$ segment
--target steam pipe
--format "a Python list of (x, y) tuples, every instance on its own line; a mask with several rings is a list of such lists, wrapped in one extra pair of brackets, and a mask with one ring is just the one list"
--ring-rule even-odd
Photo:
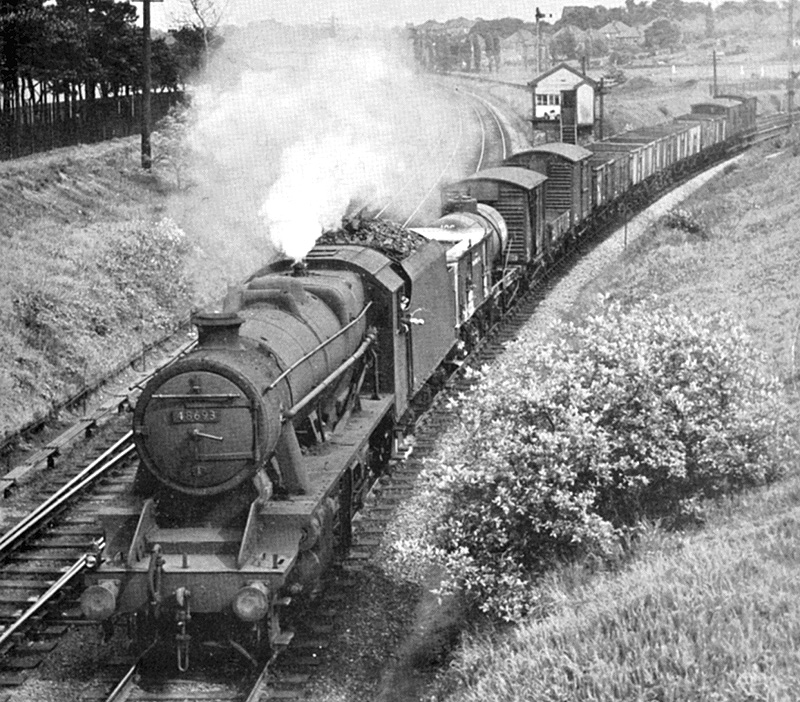
[(283, 371), (265, 390), (264, 394), (273, 389), (295, 369), (340, 336), (361, 320), (373, 303), (369, 302), (358, 315), (354, 319), (316, 347)]
[(283, 414), (283, 421), (288, 421), (294, 418), (301, 410), (315, 399), (334, 382), (346, 371), (351, 367), (365, 354), (377, 337), (377, 331), (373, 329), (368, 334), (364, 341), (351, 357), (341, 365), (318, 385), (317, 387), (291, 408)]

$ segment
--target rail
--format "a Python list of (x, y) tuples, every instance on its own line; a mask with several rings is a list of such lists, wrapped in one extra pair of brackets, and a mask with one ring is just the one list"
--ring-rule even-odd
[(479, 95), (470, 91), (465, 91), (471, 96), (483, 104), (486, 108), (493, 120), (500, 136), (501, 145), (502, 161), (509, 157), (510, 145), (506, 131), (500, 119), (498, 110), (490, 101)]
[[(5, 643), (15, 634), (20, 630), (22, 626), (26, 623), (75, 578), (79, 574), (86, 568), (88, 564), (89, 554), (84, 554), (41, 596), (18, 618), (4, 631), (0, 635), (0, 651)], [(102, 547), (102, 542), (98, 542), (98, 546)]]
[(132, 440), (133, 432), (127, 432), (124, 436), (60, 489), (37, 507), (0, 538), (0, 559), (5, 558), (13, 548), (47, 522), (54, 514), (79, 493), (134, 451), (134, 445)]
[(243, 702), (260, 702), (267, 687), (270, 668), (269, 662), (264, 667), (259, 675), (253, 684), (249, 693)]
[[(27, 475), (46, 463), (48, 468), (52, 468), (56, 458), (64, 448), (70, 445), (81, 435), (90, 436), (93, 430), (112, 414), (117, 413), (128, 400), (127, 396), (123, 399), (117, 398), (100, 406), (90, 415), (81, 419), (68, 429), (14, 468), (0, 477), (0, 495), (6, 497)], [(183, 344), (170, 355), (166, 362), (158, 365), (150, 372), (142, 375), (129, 389), (139, 389), (157, 372), (187, 353), (196, 345), (196, 341), (192, 340)], [(0, 443), (0, 450), (16, 438), (36, 429), (49, 420), (52, 414), (46, 418), (19, 430), (12, 435), (6, 436)], [(73, 406), (78, 400), (77, 395), (61, 405), (61, 409)], [(94, 391), (107, 382), (106, 378), (92, 389), (83, 389), (82, 393)], [(143, 357), (149, 348), (137, 354), (135, 358)], [(117, 367), (111, 374), (119, 372), (121, 367)], [(130, 360), (124, 365), (133, 365)], [(60, 410), (54, 407), (53, 414)]]
[(126, 699), (130, 696), (131, 689), (139, 670), (141, 657), (127, 670), (125, 674), (105, 699), (105, 702), (120, 702)]

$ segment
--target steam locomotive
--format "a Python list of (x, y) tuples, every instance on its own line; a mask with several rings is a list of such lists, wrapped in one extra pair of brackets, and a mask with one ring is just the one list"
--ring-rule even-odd
[(84, 615), (111, 630), (122, 621), (142, 647), (157, 639), (175, 646), (178, 669), (187, 670), (194, 642), (224, 642), (252, 662), (272, 655), (290, 642), (291, 633), (282, 627), (282, 613), (295, 597), (316, 593), (323, 573), (350, 542), (353, 518), (395, 448), (398, 421), (437, 369), (480, 338), (531, 280), (546, 271), (560, 251), (650, 190), (743, 144), (755, 125), (755, 100), (742, 98), (705, 103), (671, 124), (628, 133), (584, 147), (561, 143), (541, 145), (447, 187), (443, 216), (428, 226), (393, 232), (402, 238), (402, 247), (376, 239), (368, 224), (351, 228), (350, 236), (323, 238), (301, 263), (285, 259), (267, 266), (226, 297), (221, 311), (196, 314), (197, 348), (159, 372), (144, 388), (133, 412), (133, 434), (141, 465), (126, 500), (101, 511), (106, 543), (87, 574), (81, 604)]

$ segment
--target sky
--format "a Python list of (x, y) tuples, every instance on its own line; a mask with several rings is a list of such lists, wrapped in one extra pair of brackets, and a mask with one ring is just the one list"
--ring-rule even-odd
[[(246, 25), (249, 21), (274, 19), (287, 24), (313, 24), (329, 21), (332, 15), (339, 22), (364, 25), (401, 26), (407, 23), (420, 24), (429, 19), (443, 21), (457, 17), (495, 19), (505, 17), (514, 17), (533, 22), (537, 5), (529, 0), (302, 0), (227, 0), (229, 22)], [(151, 3), (153, 26), (162, 29), (179, 24), (176, 20), (188, 5), (188, 0), (164, 0)], [(565, 2), (545, 1), (538, 4), (543, 13), (552, 14), (550, 21), (558, 20), (564, 5), (582, 4), (578, 1)], [(584, 4), (591, 6), (600, 4), (610, 7), (624, 6), (624, 0), (590, 0)]]
[[(250, 21), (274, 19), (285, 24), (315, 24), (329, 21), (332, 16), (339, 22), (350, 24), (388, 26), (401, 26), (407, 23), (420, 24), (429, 19), (443, 21), (463, 16), (468, 19), (514, 17), (527, 21), (535, 21), (536, 0), (281, 0), (200, 0), (227, 6), (225, 23), (246, 24)], [(153, 26), (163, 30), (183, 23), (178, 21), (188, 6), (188, 0), (155, 0), (151, 3)], [(570, 0), (566, 1), (541, 0), (538, 6), (551, 22), (559, 20), (564, 5), (603, 5), (610, 8), (624, 6), (624, 0)], [(713, 7), (721, 4), (725, 0), (712, 0)]]

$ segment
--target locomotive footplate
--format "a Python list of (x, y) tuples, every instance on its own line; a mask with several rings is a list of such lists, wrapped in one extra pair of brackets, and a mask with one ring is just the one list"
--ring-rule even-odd
[(306, 495), (291, 495), (288, 499), (270, 501), (264, 510), (265, 514), (283, 517), (293, 516), (301, 517), (311, 515), (325, 498), (329, 496), (335, 491), (337, 482), (351, 465), (362, 455), (371, 437), (392, 407), (394, 400), (394, 396), (387, 396), (377, 400), (369, 400), (361, 399), (361, 411), (351, 417), (345, 429), (334, 435), (314, 454), (305, 454), (304, 459), (309, 478), (310, 489)]

